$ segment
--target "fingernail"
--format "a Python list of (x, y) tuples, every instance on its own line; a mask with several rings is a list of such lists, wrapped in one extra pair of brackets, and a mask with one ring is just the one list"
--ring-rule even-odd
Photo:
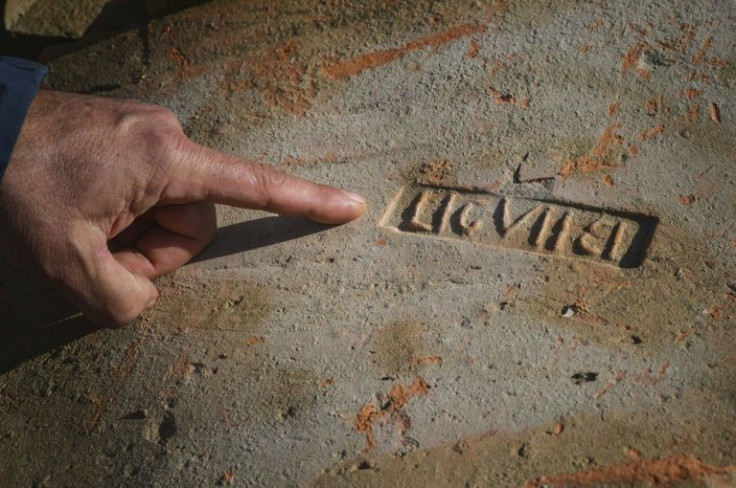
[(362, 205), (366, 205), (366, 200), (361, 196), (355, 193), (347, 191), (343, 191), (344, 194), (350, 199)]
[(145, 307), (146, 309), (149, 308), (153, 307), (156, 303), (157, 302), (157, 298), (155, 298), (150, 301), (149, 301)]

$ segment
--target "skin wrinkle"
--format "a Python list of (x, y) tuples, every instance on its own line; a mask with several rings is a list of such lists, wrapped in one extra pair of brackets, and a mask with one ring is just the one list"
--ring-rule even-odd
[(112, 222), (107, 231), (107, 236), (108, 234), (110, 241), (118, 236), (131, 225), (137, 216), (133, 212), (124, 210), (124, 206), (122, 206), (121, 211), (121, 215), (114, 220)]
[(259, 188), (269, 190), (264, 192), (262, 210), (272, 209), (273, 203), (270, 192), (273, 191), (277, 192), (283, 190), (284, 185), (288, 177), (286, 174), (269, 166), (258, 166), (250, 164), (250, 171), (254, 173), (255, 177), (258, 182), (256, 186)]

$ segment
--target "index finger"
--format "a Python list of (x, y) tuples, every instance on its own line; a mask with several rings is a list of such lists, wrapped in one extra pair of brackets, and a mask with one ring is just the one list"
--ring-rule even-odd
[(227, 154), (189, 142), (181, 155), (181, 164), (183, 171), (178, 171), (164, 192), (163, 199), (175, 201), (208, 201), (245, 208), (260, 209), (280, 214), (300, 216), (325, 224), (340, 224), (356, 219), (365, 212), (366, 202), (359, 195), (290, 175), (272, 166)]

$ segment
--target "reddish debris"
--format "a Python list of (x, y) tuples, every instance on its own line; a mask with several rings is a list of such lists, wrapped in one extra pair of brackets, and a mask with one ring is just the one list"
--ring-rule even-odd
[(669, 486), (673, 483), (689, 481), (703, 481), (707, 479), (714, 479), (727, 480), (726, 475), (730, 473), (736, 473), (736, 466), (719, 467), (705, 463), (690, 455), (679, 455), (661, 459), (657, 458), (638, 460), (627, 464), (597, 468), (570, 474), (543, 476), (534, 480), (527, 481), (523, 487), (528, 488), (546, 487), (553, 488), (596, 486), (627, 486), (639, 483), (657, 487)]

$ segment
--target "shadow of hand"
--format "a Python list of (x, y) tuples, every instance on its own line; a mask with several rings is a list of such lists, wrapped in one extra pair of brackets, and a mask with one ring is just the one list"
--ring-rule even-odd
[[(0, 374), (6, 373), (25, 362), (53, 351), (65, 345), (78, 340), (100, 329), (80, 313), (56, 291), (28, 272), (0, 257)], [(215, 240), (205, 251), (194, 259), (199, 262), (257, 249), (292, 240), (327, 230), (332, 226), (319, 224), (303, 218), (271, 216), (227, 226), (218, 230)]]
[(98, 327), (84, 317), (57, 292), (28, 272), (8, 263), (4, 258), (0, 256), (0, 374), (10, 371), (24, 362), (52, 351), (66, 344), (77, 340), (99, 329)]

